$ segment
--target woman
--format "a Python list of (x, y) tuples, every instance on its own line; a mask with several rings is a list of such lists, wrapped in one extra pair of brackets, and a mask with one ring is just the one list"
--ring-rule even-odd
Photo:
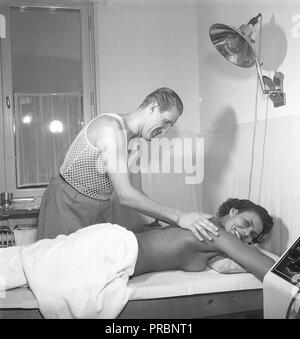
[(263, 240), (264, 235), (271, 231), (273, 224), (272, 218), (264, 208), (246, 199), (229, 199), (219, 207), (216, 217), (209, 219), (219, 227), (219, 236), (213, 236), (213, 241), (209, 241), (199, 242), (190, 232), (172, 227), (159, 227), (154, 229), (150, 227), (143, 228), (148, 232), (138, 233), (135, 234), (139, 244), (139, 253), (137, 262), (135, 268), (134, 275), (142, 274), (147, 272), (176, 269), (181, 269), (187, 271), (201, 271), (206, 268), (208, 260), (221, 252), (226, 254), (255, 275), (261, 280), (274, 263), (274, 261), (255, 248), (247, 245), (256, 243)]
[(93, 225), (79, 230), (68, 236), (61, 235), (54, 239), (44, 239), (28, 246), (0, 249), (0, 271), (6, 283), (6, 289), (14, 288), (28, 284), (39, 302), (39, 307), (43, 315), (47, 318), (81, 318), (85, 317), (94, 318), (112, 318), (117, 316), (128, 300), (129, 294), (127, 283), (129, 277), (154, 271), (171, 270), (201, 271), (205, 269), (208, 259), (220, 253), (225, 253), (261, 280), (275, 262), (250, 244), (255, 242), (271, 230), (273, 223), (272, 219), (265, 209), (247, 200), (230, 199), (220, 206), (217, 215), (211, 220), (219, 226), (219, 236), (212, 235), (213, 241), (206, 240), (200, 243), (191, 231), (171, 226), (155, 228), (148, 227), (148, 231), (135, 234), (118, 225), (106, 224)]

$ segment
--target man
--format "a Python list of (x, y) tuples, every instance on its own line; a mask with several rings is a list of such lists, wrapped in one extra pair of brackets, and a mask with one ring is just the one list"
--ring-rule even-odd
[(166, 133), (170, 127), (174, 125), (183, 111), (183, 105), (181, 100), (175, 92), (167, 88), (160, 88), (147, 96), (139, 107), (133, 112), (120, 116), (113, 113), (107, 113), (98, 116), (87, 125), (77, 136), (67, 152), (64, 162), (60, 169), (60, 175), (51, 180), (48, 187), (45, 191), (41, 204), (38, 223), (38, 239), (53, 238), (60, 234), (69, 234), (83, 227), (99, 223), (111, 222), (111, 197), (114, 189), (117, 194), (121, 204), (144, 214), (192, 231), (199, 240), (203, 240), (203, 236), (210, 240), (212, 239), (207, 231), (217, 234), (217, 227), (211, 223), (202, 215), (196, 212), (186, 213), (171, 207), (165, 206), (151, 199), (142, 192), (134, 188), (130, 182), (129, 171), (127, 166), (128, 144), (132, 138), (140, 137), (149, 141), (154, 137), (162, 133)]

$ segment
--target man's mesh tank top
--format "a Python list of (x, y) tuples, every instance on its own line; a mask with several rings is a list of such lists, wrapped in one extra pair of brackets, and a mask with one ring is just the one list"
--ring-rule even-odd
[(114, 117), (119, 120), (125, 132), (125, 126), (122, 117), (114, 113), (105, 113), (98, 116), (94, 119), (86, 126), (81, 130), (71, 145), (60, 168), (60, 173), (65, 180), (74, 188), (79, 192), (90, 197), (103, 200), (110, 200), (113, 190), (112, 184), (106, 172), (101, 152), (88, 141), (87, 136), (87, 130), (89, 126), (94, 120), (106, 115)]

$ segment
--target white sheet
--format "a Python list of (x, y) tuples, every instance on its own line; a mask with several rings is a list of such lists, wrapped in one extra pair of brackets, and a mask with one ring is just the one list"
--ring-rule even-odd
[(262, 288), (262, 283), (250, 273), (232, 274), (222, 274), (210, 269), (205, 270), (207, 271), (199, 272), (167, 271), (163, 272), (145, 274), (141, 276), (136, 277), (130, 281), (129, 285), (132, 290), (130, 300), (161, 298), (199, 294), (223, 292), (227, 291), (240, 290), (257, 289)]
[[(149, 273), (130, 279), (128, 286), (130, 290), (129, 300), (150, 299), (172, 297), (199, 294), (223, 292), (228, 291), (241, 290), (258, 289), (262, 288), (262, 283), (250, 273), (232, 274), (221, 274), (208, 268), (206, 271), (200, 272), (169, 271)], [(6, 291), (6, 299), (0, 299), (0, 308), (13, 308), (18, 306), (20, 308), (38, 308), (37, 301), (31, 292), (25, 288)]]

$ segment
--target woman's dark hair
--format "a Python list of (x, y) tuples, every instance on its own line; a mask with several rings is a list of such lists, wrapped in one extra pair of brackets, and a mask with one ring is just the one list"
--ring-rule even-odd
[(230, 209), (233, 208), (238, 210), (238, 214), (244, 211), (252, 211), (258, 214), (263, 224), (263, 229), (261, 233), (257, 238), (253, 240), (253, 243), (257, 242), (263, 238), (263, 235), (268, 234), (272, 229), (274, 223), (272, 218), (269, 214), (266, 209), (261, 206), (256, 204), (249, 200), (245, 199), (230, 198), (224, 202), (218, 209), (217, 216), (221, 217), (229, 214)]

